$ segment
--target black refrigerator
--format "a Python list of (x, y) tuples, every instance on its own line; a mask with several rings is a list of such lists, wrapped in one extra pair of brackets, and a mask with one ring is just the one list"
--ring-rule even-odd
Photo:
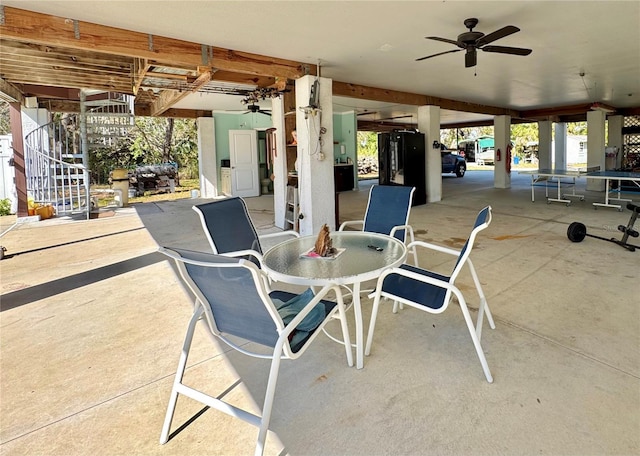
[(426, 172), (425, 139), (424, 134), (410, 131), (398, 131), (400, 132), (378, 133), (379, 185), (399, 185), (416, 187), (413, 198), (413, 206), (426, 204)]

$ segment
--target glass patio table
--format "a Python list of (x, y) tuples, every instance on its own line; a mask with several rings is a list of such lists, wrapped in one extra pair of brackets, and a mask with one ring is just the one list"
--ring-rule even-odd
[(331, 233), (332, 245), (340, 252), (334, 259), (320, 258), (312, 258), (305, 255), (314, 247), (317, 236), (307, 236), (291, 239), (274, 246), (263, 255), (263, 267), (268, 276), (275, 281), (304, 286), (323, 286), (331, 284), (352, 286), (352, 297), (355, 317), (356, 349), (356, 366), (359, 370), (363, 367), (364, 347), (363, 322), (360, 296), (361, 284), (366, 281), (377, 278), (385, 269), (398, 266), (404, 262), (407, 252), (404, 243), (394, 237), (377, 233), (340, 231)]

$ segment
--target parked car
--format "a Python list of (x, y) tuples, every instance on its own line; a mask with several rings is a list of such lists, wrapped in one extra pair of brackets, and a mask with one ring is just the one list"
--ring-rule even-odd
[(482, 151), (483, 152), (478, 152), (475, 157), (475, 163), (478, 165), (495, 165), (495, 152), (493, 148), (489, 148)]
[(460, 151), (447, 149), (442, 143), (441, 145), (442, 169), (442, 173), (455, 173), (457, 177), (463, 177), (466, 171), (467, 167), (466, 161), (464, 157), (458, 153)]

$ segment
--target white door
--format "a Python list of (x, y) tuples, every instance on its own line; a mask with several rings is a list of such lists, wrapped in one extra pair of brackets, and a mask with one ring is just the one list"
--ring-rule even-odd
[(259, 171), (257, 141), (257, 134), (255, 130), (229, 130), (230, 163), (231, 167), (231, 192), (233, 196), (248, 197), (259, 196)]

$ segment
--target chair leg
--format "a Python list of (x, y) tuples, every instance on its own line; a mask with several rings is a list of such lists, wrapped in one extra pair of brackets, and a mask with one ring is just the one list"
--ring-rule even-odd
[(478, 277), (474, 267), (469, 258), (467, 261), (469, 266), (474, 283), (480, 299), (480, 303), (478, 311), (478, 316), (476, 324), (476, 332), (478, 339), (482, 339), (481, 338), (483, 323), (484, 316), (486, 311), (486, 317), (489, 323), (491, 329), (495, 329), (495, 324), (490, 310), (485, 296)]
[(339, 288), (336, 292), (338, 305), (338, 310), (343, 336), (343, 342), (345, 347), (348, 365), (349, 367), (353, 367), (353, 358), (352, 347), (346, 318), (346, 314), (343, 296)]
[(467, 306), (463, 296), (457, 289), (452, 289), (457, 299), (461, 309), (470, 334), (479, 359), (481, 363), (485, 376), (488, 382), (492, 384), (493, 380), (478, 336), (476, 332)]
[(169, 438), (170, 428), (178, 398), (178, 388), (181, 384), (185, 369), (196, 325), (203, 313), (203, 306), (196, 304), (196, 307), (189, 323), (183, 344), (182, 350), (171, 393), (160, 438), (160, 444), (166, 444)]
[[(375, 295), (373, 304), (370, 322), (367, 339), (364, 355), (369, 357), (373, 338), (379, 307), (380, 301), (381, 298), (379, 294)], [(396, 302), (395, 301), (394, 308)]]
[(275, 395), (277, 381), (279, 373), (279, 368), (281, 361), (284, 340), (279, 340), (274, 348), (273, 357), (270, 370), (260, 422), (258, 437), (256, 446), (254, 456), (262, 456), (263, 454), (271, 416)]

